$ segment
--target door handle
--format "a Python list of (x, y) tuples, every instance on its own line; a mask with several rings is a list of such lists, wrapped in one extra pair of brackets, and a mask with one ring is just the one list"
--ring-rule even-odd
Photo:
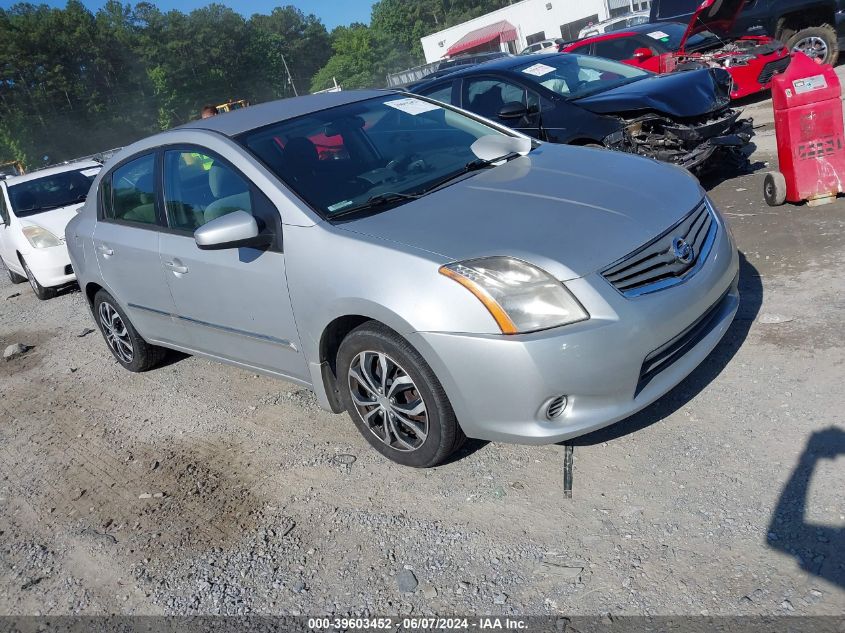
[(99, 244), (98, 249), (105, 257), (110, 257), (110, 256), (114, 255), (114, 250), (104, 245), (100, 245)]
[(164, 265), (175, 273), (184, 274), (188, 272), (188, 267), (183, 265), (177, 261), (167, 261)]

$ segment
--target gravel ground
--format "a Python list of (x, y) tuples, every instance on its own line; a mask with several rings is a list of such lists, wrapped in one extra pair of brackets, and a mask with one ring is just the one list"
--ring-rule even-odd
[[(576, 442), (573, 500), (562, 496), (562, 446), (530, 447), (470, 442), (450, 464), (426, 471), (398, 467), (371, 451), (348, 419), (320, 411), (309, 391), (198, 358), (172, 356), (167, 365), (142, 375), (126, 373), (111, 358), (77, 290), (40, 303), (27, 286), (0, 281), (0, 350), (16, 342), (34, 347), (0, 366), (0, 615), (11, 614), (558, 614), (785, 614), (840, 615), (845, 613), (845, 412), (843, 335), (845, 327), (845, 199), (821, 208), (764, 206), (760, 173), (707, 185), (733, 226), (743, 256), (741, 310), (724, 342), (684, 383), (643, 413)], [(772, 157), (760, 152), (757, 167)]]

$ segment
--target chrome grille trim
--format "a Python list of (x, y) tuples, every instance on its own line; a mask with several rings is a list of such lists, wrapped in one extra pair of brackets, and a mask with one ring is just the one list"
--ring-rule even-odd
[[(698, 272), (710, 254), (718, 229), (718, 223), (706, 200), (702, 200), (693, 211), (658, 237), (620, 259), (601, 271), (602, 276), (624, 296), (630, 298), (659, 291), (684, 282)], [(681, 238), (693, 248), (693, 256), (689, 262), (682, 262), (675, 256), (673, 243), (676, 238)]]

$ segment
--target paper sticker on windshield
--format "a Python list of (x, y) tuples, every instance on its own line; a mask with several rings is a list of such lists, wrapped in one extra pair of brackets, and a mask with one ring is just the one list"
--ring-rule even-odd
[(327, 207), (328, 211), (334, 212), (351, 205), (354, 202), (351, 200), (345, 200), (334, 204)]
[(822, 75), (817, 75), (811, 77), (793, 80), (793, 86), (796, 94), (800, 94), (822, 89), (827, 88), (826, 78)]
[(82, 175), (86, 176), (87, 177), (92, 177), (96, 176), (99, 172), (101, 168), (93, 168), (89, 169), (81, 170)]
[(442, 109), (440, 106), (424, 101), (413, 98), (406, 98), (385, 102), (385, 105), (389, 106), (412, 115), (416, 115), (430, 111)]
[(535, 76), (543, 76), (555, 70), (555, 68), (541, 63), (537, 63), (522, 70), (523, 73), (528, 74)]
[(654, 39), (658, 40), (670, 37), (667, 33), (657, 30), (659, 31), (655, 31), (648, 33), (648, 36)]

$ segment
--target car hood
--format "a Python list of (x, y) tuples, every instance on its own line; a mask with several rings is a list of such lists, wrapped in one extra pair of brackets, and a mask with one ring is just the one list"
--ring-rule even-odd
[(77, 215), (77, 211), (82, 207), (84, 203), (76, 203), (76, 204), (47, 211), (30, 216), (19, 218), (20, 222), (23, 227), (30, 226), (39, 226), (48, 230), (60, 239), (64, 239), (65, 229), (69, 221)]
[(643, 111), (655, 111), (671, 117), (687, 118), (700, 116), (722, 109), (729, 103), (731, 79), (729, 74), (723, 69), (712, 68), (649, 76), (640, 80), (590, 96), (577, 99), (576, 104), (590, 111), (601, 114), (620, 114)]
[(648, 159), (608, 150), (545, 144), (527, 155), (478, 173), (434, 193), (377, 214), (336, 225), (342, 229), (436, 254), (449, 261), (496, 255), (512, 256), (536, 264), (562, 281), (583, 276), (608, 265), (662, 233), (694, 208), (704, 195), (697, 181), (682, 169)]
[(723, 37), (730, 35), (737, 17), (745, 4), (745, 0), (704, 0), (693, 13), (684, 35), (681, 40), (679, 50), (684, 51), (687, 40), (698, 32), (708, 31)]

